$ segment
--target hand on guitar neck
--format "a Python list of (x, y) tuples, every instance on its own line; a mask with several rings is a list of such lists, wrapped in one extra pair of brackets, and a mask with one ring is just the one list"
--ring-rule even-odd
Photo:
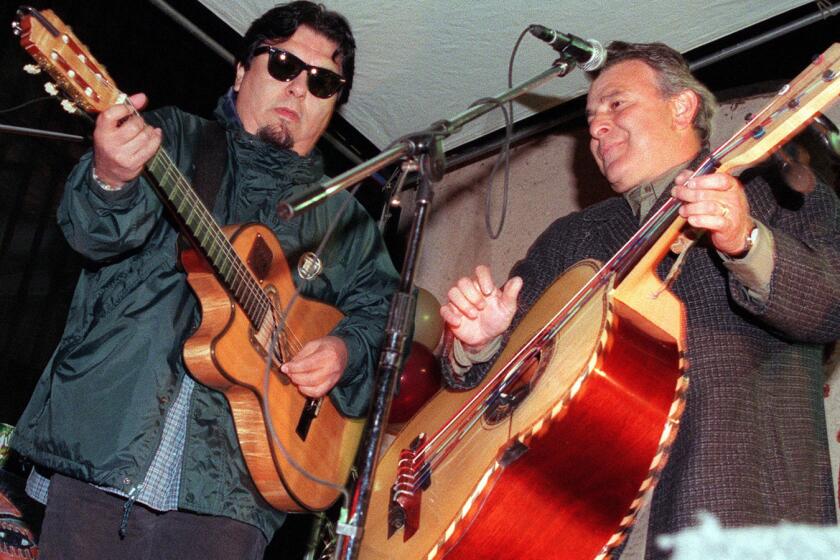
[(508, 329), (516, 311), (518, 295), (522, 287), (522, 279), (518, 277), (510, 278), (500, 289), (494, 282), (488, 267), (479, 264), (472, 277), (462, 277), (448, 292), (448, 302), (441, 307), (440, 313), (448, 328), (462, 344), (467, 352), (476, 353)]
[(683, 203), (679, 210), (680, 215), (685, 218), (692, 227), (707, 229), (711, 240), (717, 250), (732, 257), (743, 257), (750, 247), (749, 237), (755, 223), (750, 213), (750, 207), (741, 182), (731, 175), (724, 173), (717, 173), (691, 178), (692, 171), (685, 170), (677, 176), (671, 195)]
[(93, 136), (94, 152), (94, 166), (97, 178), (109, 186), (116, 189), (137, 178), (143, 170), (144, 164), (157, 152), (162, 140), (162, 131), (147, 124), (137, 112), (145, 107), (148, 101), (147, 97), (140, 92), (127, 98), (131, 104), (116, 104), (98, 115)]

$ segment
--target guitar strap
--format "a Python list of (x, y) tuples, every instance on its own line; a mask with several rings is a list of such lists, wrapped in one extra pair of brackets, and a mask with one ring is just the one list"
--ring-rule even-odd
[[(194, 171), (192, 179), (192, 187), (194, 191), (208, 210), (212, 213), (217, 197), (228, 156), (225, 130), (218, 122), (212, 120), (207, 122), (202, 126), (194, 154)], [(177, 239), (178, 251), (182, 252), (190, 247), (191, 243), (182, 231)]]
[(194, 158), (194, 174), (192, 183), (195, 191), (208, 210), (212, 213), (217, 196), (228, 157), (225, 129), (215, 119), (205, 123), (202, 129)]

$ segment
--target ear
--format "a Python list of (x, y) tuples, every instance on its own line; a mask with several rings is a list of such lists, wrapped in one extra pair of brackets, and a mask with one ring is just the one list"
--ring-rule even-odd
[(700, 103), (700, 99), (698, 94), (692, 90), (685, 89), (673, 96), (671, 100), (673, 119), (675, 127), (683, 129), (686, 128), (693, 128), (694, 119), (699, 109)]
[(242, 63), (237, 63), (236, 68), (236, 75), (234, 84), (233, 88), (235, 92), (239, 92), (240, 87), (246, 71)]

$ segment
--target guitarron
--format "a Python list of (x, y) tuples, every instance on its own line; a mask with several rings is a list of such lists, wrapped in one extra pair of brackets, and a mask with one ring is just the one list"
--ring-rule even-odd
[[(685, 220), (678, 216), (679, 202), (671, 197), (605, 265), (587, 259), (570, 268), (544, 292), (517, 327), (479, 387), (463, 392), (441, 391), (409, 421), (385, 453), (376, 471), (361, 549), (361, 559), (523, 559), (528, 558), (585, 559), (609, 557), (625, 537), (641, 504), (656, 484), (676, 436), (688, 381), (684, 373), (684, 308), (656, 274), (656, 267), (675, 244), (684, 241)], [(840, 93), (840, 45), (834, 45), (780, 91), (776, 98), (698, 168), (695, 174), (738, 170), (758, 162), (794, 134)]]

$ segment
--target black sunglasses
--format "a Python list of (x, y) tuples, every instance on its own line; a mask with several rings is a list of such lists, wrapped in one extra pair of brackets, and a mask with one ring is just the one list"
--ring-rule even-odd
[(331, 70), (307, 64), (296, 56), (282, 49), (262, 44), (254, 49), (253, 56), (257, 56), (266, 52), (270, 53), (267, 67), (269, 74), (279, 81), (288, 82), (297, 77), (302, 70), (307, 72), (307, 88), (314, 96), (325, 99), (334, 95), (342, 88), (346, 81), (343, 77)]

